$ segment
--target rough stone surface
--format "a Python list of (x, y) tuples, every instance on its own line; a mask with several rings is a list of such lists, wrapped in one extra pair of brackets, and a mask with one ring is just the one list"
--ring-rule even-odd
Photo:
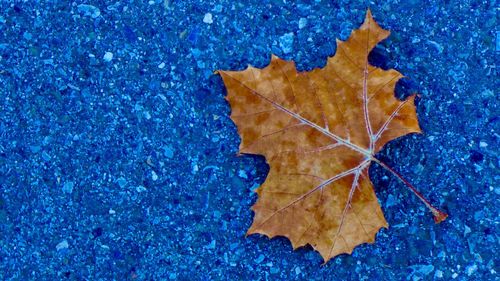
[[(498, 267), (499, 161), (498, 38), (495, 1), (385, 1), (377, 5), (364, 1), (114, 1), (0, 1), (0, 280), (280, 280), (458, 280), (496, 280)], [(424, 133), (392, 141), (379, 155), (421, 190), (424, 195), (450, 214), (448, 221), (435, 226), (429, 213), (396, 179), (375, 165), (370, 172), (390, 228), (379, 233), (375, 244), (357, 247), (351, 256), (343, 255), (320, 267), (321, 257), (309, 248), (292, 252), (290, 243), (284, 238), (269, 240), (256, 235), (244, 238), (253, 216), (250, 208), (256, 198), (252, 191), (266, 178), (267, 168), (261, 157), (235, 155), (240, 141), (230, 118), (222, 80), (212, 72), (217, 69), (245, 69), (248, 63), (261, 68), (269, 63), (271, 53), (296, 61), (300, 71), (325, 66), (326, 57), (335, 53), (335, 38), (345, 39), (362, 22), (368, 4), (380, 25), (393, 31), (391, 37), (371, 53), (371, 64), (395, 68), (408, 77), (398, 85), (398, 96), (419, 92), (418, 115)], [(208, 12), (213, 16), (211, 25), (202, 21)], [(108, 63), (102, 58), (108, 51), (114, 55)]]

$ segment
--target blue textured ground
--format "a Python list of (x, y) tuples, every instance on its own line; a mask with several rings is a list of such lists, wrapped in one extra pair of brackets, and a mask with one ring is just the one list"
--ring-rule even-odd
[(407, 177), (435, 203), (451, 214), (448, 221), (435, 226), (429, 213), (396, 179), (376, 166), (370, 171), (390, 227), (378, 234), (376, 244), (359, 246), (351, 256), (340, 256), (321, 268), (321, 257), (309, 248), (293, 252), (287, 239), (270, 240), (259, 236), (243, 237), (254, 216), (249, 209), (257, 197), (250, 191), (266, 179), (267, 168), (262, 157), (235, 157), (240, 138), (230, 120), (222, 80), (212, 72), (217, 69), (244, 69), (248, 63), (261, 67), (269, 62), (271, 52), (296, 61), (302, 71), (325, 65), (326, 57), (335, 53), (335, 36), (343, 39), (362, 22), (368, 4), (364, 1), (269, 1), (157, 1), (127, 0), (110, 5), (107, 1), (45, 1), (46, 5), (28, 1), (0, 1), (0, 280), (203, 280), (214, 279), (307, 280), (494, 280), (498, 277), (499, 166), (499, 82), (500, 34), (497, 21), (498, 5), (493, 1), (391, 1), (370, 5), (377, 22), (394, 33), (371, 56), (373, 64), (395, 68), (409, 77), (398, 86), (400, 96), (416, 90), (422, 95), (417, 105), (420, 124), (426, 134), (406, 137), (390, 143), (379, 156)]

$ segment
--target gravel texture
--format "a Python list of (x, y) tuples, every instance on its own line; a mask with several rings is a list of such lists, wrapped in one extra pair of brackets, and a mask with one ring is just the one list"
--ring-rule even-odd
[[(201, 1), (138, 0), (108, 1), (4, 1), (0, 3), (0, 280), (361, 280), (497, 280), (499, 257), (498, 227), (500, 186), (498, 68), (500, 56), (500, 33), (498, 29), (498, 3), (492, 0), (430, 1)], [(375, 244), (358, 246), (351, 256), (341, 255), (322, 267), (320, 255), (307, 247), (294, 252), (285, 238), (268, 239), (257, 235), (244, 237), (253, 217), (250, 207), (256, 199), (252, 190), (264, 181), (268, 169), (263, 158), (255, 156), (236, 157), (239, 140), (235, 126), (228, 117), (230, 110), (221, 78), (212, 72), (217, 69), (244, 69), (249, 63), (261, 68), (269, 63), (271, 53), (296, 61), (300, 71), (323, 66), (336, 49), (334, 38), (346, 39), (352, 29), (360, 26), (368, 6), (381, 26), (392, 31), (392, 36), (371, 53), (371, 63), (387, 68), (395, 68), (408, 77), (399, 83), (397, 94), (403, 96), (416, 91), (421, 95), (416, 108), (424, 135), (412, 135), (391, 142), (379, 155), (421, 190), (425, 196), (450, 214), (448, 221), (435, 226), (428, 210), (392, 176), (374, 165), (370, 172), (390, 228), (379, 231)]]

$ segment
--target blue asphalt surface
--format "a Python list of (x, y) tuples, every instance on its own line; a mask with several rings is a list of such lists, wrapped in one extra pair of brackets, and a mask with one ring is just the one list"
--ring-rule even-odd
[[(499, 86), (500, 36), (497, 1), (278, 1), (0, 1), (0, 280), (494, 280), (498, 279), (498, 235), (500, 183), (499, 166)], [(250, 208), (257, 198), (252, 191), (265, 180), (268, 169), (263, 158), (255, 156), (236, 157), (240, 137), (230, 119), (222, 79), (212, 72), (218, 69), (245, 69), (248, 63), (261, 68), (269, 63), (271, 53), (296, 61), (300, 71), (325, 66), (326, 58), (336, 53), (335, 38), (345, 39), (362, 21), (369, 6), (376, 20), (393, 34), (370, 55), (371, 64), (396, 69), (407, 76), (396, 88), (399, 97), (418, 91), (417, 113), (424, 134), (404, 137), (389, 143), (378, 156), (400, 172), (434, 203), (450, 214), (448, 221), (436, 226), (425, 207), (392, 176), (376, 165), (369, 170), (390, 228), (379, 231), (375, 244), (364, 245), (321, 266), (321, 257), (309, 247), (293, 251), (286, 238), (269, 239), (256, 235), (244, 238), (253, 216)]]

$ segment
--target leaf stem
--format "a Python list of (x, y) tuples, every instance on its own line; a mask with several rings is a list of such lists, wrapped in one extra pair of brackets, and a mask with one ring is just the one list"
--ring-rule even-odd
[(435, 223), (439, 223), (445, 220), (448, 216), (447, 214), (441, 211), (435, 207), (426, 199), (424, 197), (419, 191), (400, 174), (385, 163), (374, 157), (373, 156), (373, 161), (374, 161), (390, 172), (394, 175), (410, 189), (430, 210), (434, 216), (434, 219)]

